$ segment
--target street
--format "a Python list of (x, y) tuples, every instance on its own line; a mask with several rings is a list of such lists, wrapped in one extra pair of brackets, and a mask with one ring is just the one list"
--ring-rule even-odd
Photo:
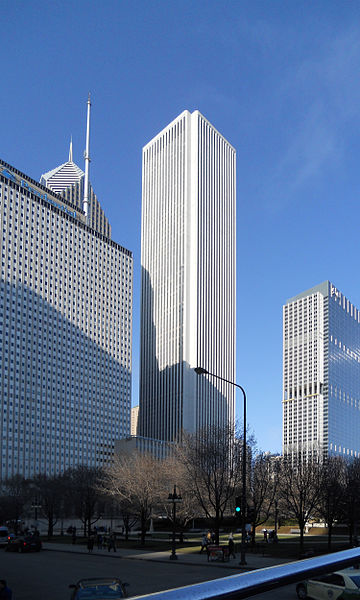
[[(128, 591), (131, 596), (149, 593), (231, 575), (236, 574), (234, 570), (226, 570), (213, 566), (187, 565), (173, 562), (163, 563), (153, 561), (119, 558), (114, 555), (109, 556), (75, 554), (51, 551), (27, 554), (7, 553), (0, 550), (0, 578), (6, 579), (9, 586), (13, 591), (13, 600), (44, 600), (48, 598), (52, 600), (66, 600), (70, 598), (69, 584), (74, 583), (79, 579), (86, 577), (116, 576), (129, 583)], [(296, 600), (295, 586), (293, 585), (252, 597), (260, 600)]]

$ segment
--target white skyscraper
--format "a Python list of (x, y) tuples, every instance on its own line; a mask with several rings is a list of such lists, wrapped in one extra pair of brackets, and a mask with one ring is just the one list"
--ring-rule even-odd
[(192, 432), (203, 426), (234, 422), (234, 387), (219, 380), (196, 376), (193, 369), (198, 366), (234, 382), (235, 373), (236, 283), (236, 151), (199, 112), (184, 111), (143, 148), (142, 219), (142, 249), (141, 254), (142, 276), (141, 320), (140, 394), (139, 435), (169, 441), (179, 439), (182, 430)]

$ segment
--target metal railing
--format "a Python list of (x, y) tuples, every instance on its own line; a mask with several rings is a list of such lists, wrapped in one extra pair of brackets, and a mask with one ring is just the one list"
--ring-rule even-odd
[(135, 597), (134, 599), (169, 600), (237, 600), (243, 599), (287, 585), (354, 565), (360, 563), (360, 547), (289, 563), (279, 566), (275, 566), (204, 582), (170, 590)]

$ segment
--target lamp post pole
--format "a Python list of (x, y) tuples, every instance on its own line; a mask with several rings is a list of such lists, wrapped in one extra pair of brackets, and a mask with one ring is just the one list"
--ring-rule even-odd
[(32, 507), (34, 510), (34, 523), (35, 529), (37, 529), (38, 523), (38, 509), (41, 509), (42, 507), (39, 501), (37, 496), (35, 496), (34, 500), (32, 503)]
[(245, 553), (246, 543), (246, 467), (246, 456), (247, 452), (246, 437), (246, 394), (244, 388), (240, 385), (208, 371), (202, 367), (195, 367), (195, 371), (197, 375), (209, 375), (223, 381), (240, 389), (243, 395), (243, 444), (242, 477), (241, 511), (242, 532), (241, 547), (241, 554), (240, 565), (246, 565)]
[(176, 491), (176, 485), (174, 485), (174, 489), (173, 493), (169, 493), (168, 500), (168, 502), (172, 503), (173, 507), (173, 522), (172, 545), (172, 549), (170, 557), (169, 556), (170, 560), (177, 560), (176, 549), (176, 504), (182, 502), (182, 498), (180, 494), (179, 496)]

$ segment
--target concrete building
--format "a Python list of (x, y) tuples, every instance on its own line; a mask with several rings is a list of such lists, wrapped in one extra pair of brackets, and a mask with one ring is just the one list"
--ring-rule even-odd
[(89, 214), (87, 222), (80, 201), (69, 201), (69, 189), (75, 199), (76, 186), (81, 184), (82, 172), (70, 161), (79, 181), (65, 181), (65, 188), (52, 191), (0, 160), (0, 237), (1, 263), (0, 294), (0, 440), (1, 448), (0, 479), (19, 473), (27, 477), (37, 473), (56, 474), (79, 464), (102, 465), (112, 456), (116, 439), (130, 434), (131, 384), (132, 297), (133, 262), (131, 253), (105, 235), (106, 223), (92, 220), (92, 195), (89, 199)]
[(334, 455), (348, 458), (360, 456), (360, 312), (330, 281), (326, 281), (288, 300), (283, 309), (283, 454), (301, 453), (307, 455), (318, 452), (324, 456)]
[(165, 459), (172, 455), (173, 449), (173, 444), (165, 441), (142, 437), (142, 436), (134, 435), (136, 436), (129, 436), (115, 441), (115, 454), (122, 455), (130, 455), (136, 452), (143, 454), (149, 454), (158, 459)]
[(138, 432), (138, 422), (139, 410), (139, 406), (137, 405), (131, 409), (131, 436), (136, 436)]
[(182, 430), (193, 432), (206, 425), (234, 423), (234, 387), (223, 382), (196, 376), (193, 369), (198, 365), (231, 381), (235, 379), (236, 276), (236, 152), (226, 140), (199, 112), (184, 111), (143, 148), (142, 211), (142, 245), (140, 392), (139, 435), (153, 439), (172, 441), (180, 439)]

